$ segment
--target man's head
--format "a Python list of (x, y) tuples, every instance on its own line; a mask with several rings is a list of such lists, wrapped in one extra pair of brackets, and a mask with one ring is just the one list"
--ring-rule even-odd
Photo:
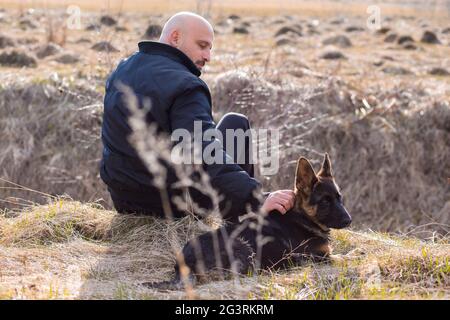
[(214, 38), (214, 32), (210, 23), (202, 17), (193, 13), (187, 12), (180, 12), (171, 17), (166, 23), (163, 28), (161, 36), (159, 41), (172, 46), (180, 50), (189, 57), (200, 70), (206, 63), (210, 61), (212, 45)]

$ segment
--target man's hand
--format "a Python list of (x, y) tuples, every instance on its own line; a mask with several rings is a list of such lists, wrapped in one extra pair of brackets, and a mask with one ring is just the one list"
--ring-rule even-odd
[(261, 208), (266, 213), (271, 211), (276, 210), (284, 214), (290, 209), (294, 206), (295, 196), (294, 192), (291, 190), (279, 190), (274, 192), (271, 192), (263, 204)]

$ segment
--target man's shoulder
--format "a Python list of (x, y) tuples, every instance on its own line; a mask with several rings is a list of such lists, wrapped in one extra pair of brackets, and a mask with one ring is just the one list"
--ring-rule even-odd
[(150, 55), (143, 53), (138, 53), (137, 59), (137, 63), (139, 67), (138, 73), (147, 76), (151, 76), (162, 85), (169, 85), (178, 84), (187, 89), (200, 86), (208, 89), (208, 87), (204, 81), (190, 71), (187, 67), (182, 64), (167, 57), (158, 55)]
[(210, 101), (211, 95), (207, 84), (183, 65), (171, 59), (164, 56), (146, 54), (141, 52), (137, 52), (120, 62), (114, 74), (107, 82), (107, 87), (109, 80), (119, 80), (130, 84), (136, 92), (146, 95), (158, 96), (162, 100), (168, 101), (169, 104), (176, 98), (188, 92), (196, 91), (200, 94), (205, 94)]

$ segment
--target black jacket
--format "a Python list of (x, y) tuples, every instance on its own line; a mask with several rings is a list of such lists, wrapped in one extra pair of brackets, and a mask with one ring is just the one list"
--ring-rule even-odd
[[(170, 134), (176, 129), (183, 128), (193, 132), (194, 120), (201, 120), (203, 131), (215, 127), (211, 110), (211, 96), (207, 86), (199, 77), (201, 72), (183, 52), (168, 45), (156, 42), (139, 42), (139, 51), (122, 61), (108, 79), (106, 85), (102, 131), (102, 139), (104, 147), (100, 171), (101, 177), (108, 187), (114, 200), (136, 201), (145, 202), (149, 206), (160, 207), (160, 196), (152, 181), (152, 176), (145, 167), (128, 139), (131, 130), (127, 121), (129, 112), (122, 98), (122, 94), (116, 87), (117, 80), (131, 88), (142, 105), (144, 99), (151, 99), (151, 109), (147, 116), (148, 123), (156, 123), (160, 131)], [(249, 203), (254, 210), (259, 204), (253, 196), (253, 191), (259, 192), (260, 183), (247, 174), (240, 166), (224, 159), (230, 156), (223, 152), (223, 164), (202, 165), (211, 178), (211, 184), (225, 198), (220, 204), (224, 218), (233, 219), (246, 212), (246, 208)], [(171, 193), (171, 184), (176, 181), (170, 174), (167, 182)], [(203, 142), (203, 149), (207, 145), (212, 142)]]

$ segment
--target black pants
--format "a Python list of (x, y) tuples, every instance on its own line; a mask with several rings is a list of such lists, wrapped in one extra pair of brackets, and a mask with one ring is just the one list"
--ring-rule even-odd
[[(139, 214), (152, 215), (161, 217), (165, 217), (165, 212), (161, 204), (162, 203), (144, 201), (145, 197), (137, 195), (134, 201), (120, 199), (115, 194), (114, 190), (108, 188), (116, 210), (120, 213), (130, 214), (132, 213)], [(235, 130), (240, 129), (246, 131), (251, 128), (247, 117), (238, 113), (226, 113), (219, 122), (216, 127), (222, 134), (223, 138), (222, 144), (225, 150), (227, 145), (226, 130), (231, 129)], [(251, 177), (254, 177), (254, 165), (250, 161), (252, 142), (250, 136), (246, 136), (244, 145), (239, 146), (236, 137), (231, 145), (235, 148), (233, 158), (234, 162), (239, 164)], [(201, 207), (206, 208), (211, 207), (211, 203), (202, 193), (194, 191), (190, 194), (194, 201)], [(173, 217), (178, 218), (185, 216), (185, 211), (181, 210), (174, 204), (170, 200), (170, 204)], [(170, 191), (169, 196), (182, 196), (182, 192)], [(154, 193), (151, 198), (155, 198)], [(238, 162), (245, 162), (241, 164)]]
[[(231, 153), (225, 149), (227, 145), (226, 130), (229, 129), (235, 130), (242, 129), (244, 132), (250, 129), (250, 124), (247, 117), (239, 113), (226, 113), (219, 122), (216, 127), (222, 134), (223, 138), (222, 145), (229, 155)], [(235, 151), (233, 157), (234, 163), (238, 164), (252, 177), (254, 177), (254, 167), (253, 163), (250, 163), (252, 149), (252, 145), (251, 136), (246, 136), (244, 145), (239, 146), (237, 142), (237, 137), (234, 138), (232, 145)]]

